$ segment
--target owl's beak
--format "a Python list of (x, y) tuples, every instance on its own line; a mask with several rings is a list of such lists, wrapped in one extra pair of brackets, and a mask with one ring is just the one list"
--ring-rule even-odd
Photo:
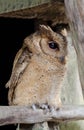
[(62, 56), (58, 58), (61, 63), (65, 64), (65, 56)]

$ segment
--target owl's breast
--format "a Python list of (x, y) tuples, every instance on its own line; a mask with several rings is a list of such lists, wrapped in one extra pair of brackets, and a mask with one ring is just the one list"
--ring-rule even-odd
[[(49, 98), (55, 98), (56, 93), (58, 93), (58, 87), (60, 83), (60, 80), (62, 80), (63, 74), (63, 70), (59, 72), (58, 71), (57, 67), (53, 65), (48, 61), (43, 62), (43, 59), (38, 60), (40, 59), (37, 57), (35, 58), (33, 58), (30, 62), (30, 63), (27, 67), (22, 76), (19, 80), (14, 93), (14, 96), (12, 104), (19, 105), (29, 105), (42, 103), (46, 103), (50, 100), (52, 100)], [(54, 67), (56, 68), (53, 68)]]

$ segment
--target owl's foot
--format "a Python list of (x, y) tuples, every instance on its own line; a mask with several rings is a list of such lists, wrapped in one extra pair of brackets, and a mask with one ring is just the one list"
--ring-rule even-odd
[(31, 107), (34, 111), (38, 109), (36, 108), (38, 108), (36, 104), (33, 104)]
[(47, 112), (52, 112), (56, 111), (60, 109), (62, 105), (61, 103), (59, 104), (50, 104), (45, 103), (41, 104), (34, 104), (31, 106), (33, 110), (42, 109), (46, 111)]
[(39, 108), (44, 110), (52, 112), (51, 111), (59, 110), (61, 106), (60, 104), (60, 106), (56, 105), (51, 105), (45, 104), (41, 104), (40, 103)]
[(46, 109), (44, 110), (49, 109), (48, 104), (41, 104), (38, 106), (42, 109)]
[(51, 112), (56, 111), (60, 109), (62, 105), (61, 101), (59, 102), (56, 103), (56, 102), (51, 103), (47, 106), (49, 106), (49, 109)]
[(55, 106), (50, 106), (49, 104), (49, 108), (50, 112), (58, 111), (60, 108), (61, 107)]
[(46, 104), (34, 104), (30, 107), (34, 110), (41, 109), (48, 109), (48, 105)]

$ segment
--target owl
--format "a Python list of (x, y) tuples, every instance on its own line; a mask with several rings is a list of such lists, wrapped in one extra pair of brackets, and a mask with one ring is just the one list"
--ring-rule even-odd
[(67, 42), (65, 34), (63, 32), (61, 33), (57, 33), (52, 30), (49, 26), (41, 25), (40, 24), (39, 30), (36, 31), (36, 32), (25, 38), (21, 49), (20, 49), (16, 55), (13, 65), (13, 67), (10, 79), (9, 80), (6, 85), (6, 87), (9, 87), (8, 96), (9, 105), (26, 105), (31, 106), (36, 105), (41, 106), (45, 105), (50, 106), (60, 106), (61, 104), (61, 100), (60, 95), (62, 83), (66, 72), (66, 67), (67, 47)]

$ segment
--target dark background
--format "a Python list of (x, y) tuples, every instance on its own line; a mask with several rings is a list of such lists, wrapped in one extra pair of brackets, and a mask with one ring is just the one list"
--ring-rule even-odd
[[(8, 89), (5, 88), (5, 84), (6, 84), (10, 77), (13, 64), (13, 61), (18, 50), (21, 48), (24, 38), (33, 32), (34, 32), (34, 21), (35, 21), (34, 19), (30, 20), (24, 19), (4, 18), (0, 18), (0, 105), (4, 106), (8, 105), (7, 95), (8, 93)], [(6, 125), (8, 126), (4, 125), (6, 126), (0, 126), (0, 130), (15, 130), (16, 128), (16, 126), (14, 125)]]

